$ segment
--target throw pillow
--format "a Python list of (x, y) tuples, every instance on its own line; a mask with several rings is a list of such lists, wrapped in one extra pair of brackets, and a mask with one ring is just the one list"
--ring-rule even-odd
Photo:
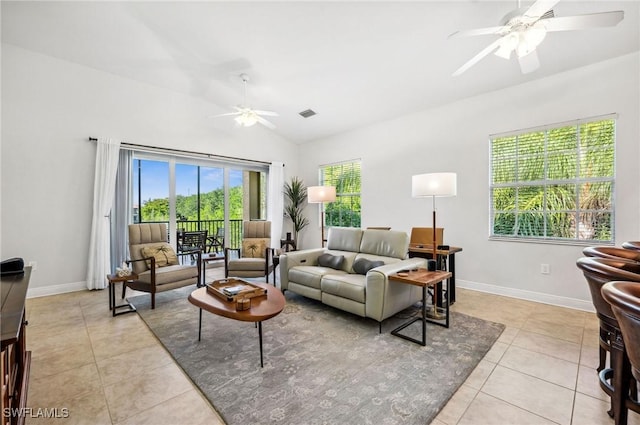
[(318, 256), (318, 265), (323, 267), (327, 267), (339, 270), (341, 269), (344, 261), (344, 255), (333, 255), (326, 253)]
[[(166, 243), (158, 243), (158, 244), (147, 246), (141, 248), (141, 253), (143, 258), (147, 258), (154, 257), (155, 261), (156, 267), (162, 267), (170, 265), (175, 265), (179, 264), (177, 257), (173, 249), (170, 244)], [(151, 259), (146, 260), (147, 268), (151, 268)]]
[(267, 243), (268, 239), (262, 238), (247, 238), (242, 241), (242, 256), (246, 258), (265, 258), (265, 252), (267, 247)]
[(374, 261), (363, 258), (360, 258), (355, 261), (353, 265), (353, 269), (357, 274), (366, 275), (368, 271), (376, 267), (384, 265), (384, 261)]

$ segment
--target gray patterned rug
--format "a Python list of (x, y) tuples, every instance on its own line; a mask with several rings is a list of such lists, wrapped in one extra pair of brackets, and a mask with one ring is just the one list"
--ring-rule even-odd
[[(202, 342), (197, 341), (198, 309), (186, 300), (191, 287), (157, 294), (156, 309), (151, 311), (148, 295), (131, 298), (142, 318), (192, 380), (197, 385), (228, 424), (383, 424), (429, 424), (492, 346), (504, 329), (503, 325), (452, 312), (450, 329), (432, 325), (427, 326), (427, 346), (423, 347), (391, 335), (389, 331), (420, 311), (417, 307), (409, 309), (383, 322), (383, 333), (379, 335), (377, 322), (340, 311), (290, 292), (286, 293), (287, 305), (281, 314), (263, 323), (264, 368), (260, 369), (258, 332), (253, 323), (240, 322), (203, 312)], [(421, 325), (416, 323), (403, 331), (420, 339)]]

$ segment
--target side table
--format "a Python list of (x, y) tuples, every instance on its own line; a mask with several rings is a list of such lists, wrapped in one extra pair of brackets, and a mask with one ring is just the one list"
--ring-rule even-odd
[[(426, 347), (426, 324), (429, 322), (448, 328), (450, 313), (449, 309), (450, 305), (449, 298), (450, 292), (449, 283), (452, 273), (445, 271), (429, 271), (426, 269), (423, 268), (405, 273), (396, 273), (389, 276), (389, 280), (422, 287), (422, 313), (420, 317), (414, 318), (391, 331), (391, 334)], [(427, 287), (431, 286), (435, 287), (446, 279), (447, 282), (445, 316), (442, 320), (433, 320), (427, 319), (427, 312), (426, 299)], [(422, 339), (420, 340), (399, 333), (404, 329), (417, 321), (422, 321)], [(434, 296), (434, 309), (437, 314), (438, 308), (437, 303), (438, 297)]]
[[(126, 285), (126, 282), (135, 280), (139, 277), (134, 272), (129, 275), (125, 276), (119, 276), (114, 274), (106, 275), (109, 283), (109, 308), (112, 312), (112, 316), (114, 317), (118, 315), (124, 314), (137, 311), (136, 310), (135, 306), (130, 303), (125, 299), (126, 303), (125, 304), (115, 305), (115, 289), (116, 283), (120, 282), (124, 285)], [(125, 308), (126, 306), (127, 310), (117, 311), (120, 308)]]
[(214, 252), (216, 253), (203, 253), (201, 257), (202, 262), (201, 273), (201, 282), (198, 283), (197, 287), (204, 287), (206, 282), (205, 283), (206, 277), (206, 265), (211, 262), (220, 261), (225, 261), (225, 256), (224, 252), (220, 253)]

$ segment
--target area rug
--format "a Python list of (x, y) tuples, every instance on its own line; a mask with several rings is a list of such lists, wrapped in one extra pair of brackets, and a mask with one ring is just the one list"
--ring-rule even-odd
[[(131, 298), (141, 317), (195, 384), (199, 387), (228, 425), (243, 424), (376, 424), (429, 424), (472, 371), (504, 330), (504, 325), (486, 321), (459, 313), (451, 313), (450, 329), (428, 324), (426, 347), (392, 336), (389, 331), (420, 312), (417, 305), (383, 322), (383, 334), (379, 333), (378, 322), (349, 314), (286, 291), (287, 305), (281, 314), (263, 323), (264, 368), (260, 368), (258, 332), (254, 324), (225, 318), (203, 311), (202, 340), (198, 342), (198, 308), (188, 302), (187, 297), (192, 287), (157, 294), (156, 309), (151, 311), (148, 295)], [(421, 326), (419, 321), (402, 332), (417, 338), (421, 338)]]

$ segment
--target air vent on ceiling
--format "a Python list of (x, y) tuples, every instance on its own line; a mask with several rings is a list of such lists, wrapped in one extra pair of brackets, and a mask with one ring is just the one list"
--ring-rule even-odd
[(544, 14), (539, 18), (542, 19), (547, 19), (554, 18), (554, 13), (553, 9), (550, 9)]
[(310, 109), (308, 109), (301, 112), (299, 112), (299, 116), (300, 115), (305, 118), (308, 118), (312, 116), (316, 115), (316, 112)]

